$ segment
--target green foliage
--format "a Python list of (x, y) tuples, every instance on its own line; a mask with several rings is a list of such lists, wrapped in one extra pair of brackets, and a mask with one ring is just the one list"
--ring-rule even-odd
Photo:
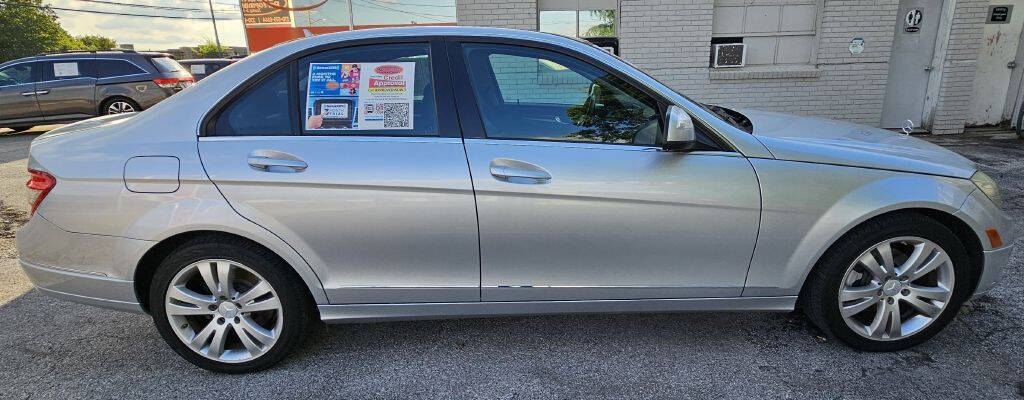
[(107, 37), (96, 35), (86, 35), (82, 36), (77, 36), (76, 39), (81, 43), (81, 47), (77, 49), (86, 50), (109, 50), (116, 47), (116, 41)]
[(225, 57), (228, 53), (228, 48), (224, 46), (219, 46), (207, 38), (204, 43), (198, 46), (195, 53), (197, 57), (202, 58), (208, 58)]
[(48, 7), (42, 5), (42, 0), (4, 0), (0, 5), (0, 40), (0, 62), (3, 62), (44, 52), (53, 52), (73, 49), (81, 43), (71, 36), (59, 25), (57, 15)]
[(581, 37), (591, 38), (594, 37), (615, 37), (614, 24), (615, 19), (614, 10), (591, 10), (590, 13), (592, 17), (596, 17), (602, 23), (591, 27), (584, 32), (581, 32)]

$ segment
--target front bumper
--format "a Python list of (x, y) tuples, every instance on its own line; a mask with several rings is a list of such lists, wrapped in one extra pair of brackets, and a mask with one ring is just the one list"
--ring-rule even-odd
[(993, 288), (1001, 278), (1004, 270), (1014, 249), (1013, 244), (999, 249), (987, 251), (983, 251), (984, 263), (984, 268), (980, 277), (975, 291), (972, 297), (977, 297), (984, 294)]
[(36, 287), (45, 294), (72, 301), (107, 308), (140, 313), (145, 312), (136, 299), (133, 281), (115, 279), (82, 271), (67, 270), (54, 267), (38, 265), (20, 260), (21, 267)]

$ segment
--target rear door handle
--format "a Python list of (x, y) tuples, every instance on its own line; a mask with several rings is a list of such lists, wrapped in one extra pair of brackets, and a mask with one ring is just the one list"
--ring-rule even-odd
[(300, 172), (305, 170), (309, 166), (303, 161), (277, 158), (273, 158), (261, 156), (249, 156), (247, 160), (248, 164), (255, 169), (268, 172)]
[(497, 179), (513, 183), (543, 183), (551, 180), (552, 176), (544, 169), (536, 165), (516, 160), (499, 158), (492, 161), (489, 166), (491, 175)]
[(50, 90), (48, 89), (44, 90), (36, 91), (35, 94), (37, 95), (45, 95), (50, 93)]

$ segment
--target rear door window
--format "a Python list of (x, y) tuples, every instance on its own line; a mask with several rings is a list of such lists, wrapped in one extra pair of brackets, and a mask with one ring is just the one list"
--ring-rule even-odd
[(215, 130), (215, 136), (279, 136), (292, 134), (293, 121), (290, 100), (289, 69), (285, 67), (273, 73), (249, 88), (239, 96), (234, 99), (219, 115), (216, 121)]
[(94, 76), (93, 67), (93, 60), (81, 59), (83, 60), (60, 60), (46, 61), (41, 63), (42, 67), (42, 81), (50, 81), (72, 79)]
[[(325, 51), (298, 60), (298, 87), (304, 135), (438, 136), (438, 120), (429, 43), (393, 43), (388, 44), (357, 46)], [(310, 82), (311, 71), (315, 78)]]
[(99, 78), (104, 78), (142, 74), (147, 73), (142, 68), (126, 60), (103, 59), (95, 60), (96, 68), (96, 76)]
[(159, 71), (163, 73), (167, 73), (176, 72), (184, 70), (184, 67), (176, 61), (170, 58), (166, 57), (154, 57), (150, 59), (154, 65)]

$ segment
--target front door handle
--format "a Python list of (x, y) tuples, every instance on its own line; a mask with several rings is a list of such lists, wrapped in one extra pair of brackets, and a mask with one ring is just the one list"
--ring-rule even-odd
[(35, 92), (22, 92), (21, 95), (24, 96), (28, 97), (29, 96), (33, 96), (37, 93)]
[(287, 159), (265, 157), (263, 156), (251, 156), (246, 160), (250, 166), (258, 170), (269, 172), (300, 172), (305, 170), (308, 166), (304, 161)]
[(544, 183), (550, 181), (552, 177), (546, 170), (536, 165), (516, 160), (499, 158), (492, 161), (489, 166), (490, 172), (492, 176), (499, 180), (511, 183)]

